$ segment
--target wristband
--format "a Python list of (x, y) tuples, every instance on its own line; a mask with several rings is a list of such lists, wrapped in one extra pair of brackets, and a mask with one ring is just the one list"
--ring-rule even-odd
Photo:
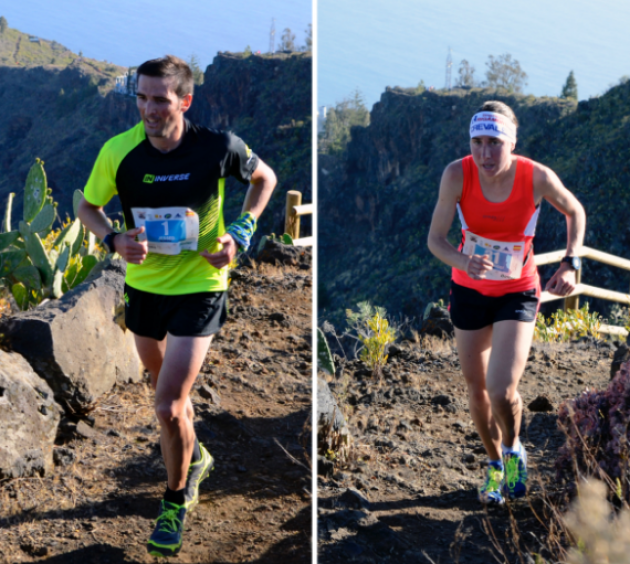
[(257, 221), (254, 215), (250, 212), (244, 212), (237, 220), (230, 224), (226, 230), (226, 233), (229, 233), (244, 251), (247, 251), (250, 245), (251, 239), (257, 227)]
[(114, 241), (115, 236), (119, 234), (118, 232), (112, 231), (104, 237), (102, 241), (105, 246), (109, 252), (110, 253), (115, 253), (116, 251), (115, 249), (113, 239)]

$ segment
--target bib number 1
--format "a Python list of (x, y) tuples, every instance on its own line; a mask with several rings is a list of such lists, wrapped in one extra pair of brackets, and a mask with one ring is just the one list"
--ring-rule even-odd
[(132, 208), (135, 223), (136, 227), (145, 226), (145, 233), (139, 236), (139, 240), (147, 240), (149, 252), (168, 255), (176, 255), (185, 250), (197, 250), (197, 246), (199, 234), (199, 217), (193, 210), (183, 207), (172, 207), (170, 208)]

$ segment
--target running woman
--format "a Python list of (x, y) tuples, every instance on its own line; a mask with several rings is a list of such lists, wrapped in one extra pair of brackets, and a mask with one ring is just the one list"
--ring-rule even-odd
[[(428, 238), (428, 247), (435, 256), (452, 268), (450, 308), (462, 370), (468, 388), (470, 413), (489, 458), (485, 482), (479, 490), (479, 501), (488, 504), (503, 504), (506, 496), (512, 499), (526, 495), (527, 456), (519, 437), (522, 413), (522, 400), (517, 388), (525, 367), (533, 336), (540, 295), (540, 281), (534, 261), (532, 242), (542, 199), (546, 200), (565, 216), (567, 224), (567, 250), (559, 268), (546, 285), (546, 290), (559, 296), (569, 295), (576, 287), (576, 272), (580, 266), (578, 252), (583, 242), (585, 227), (585, 213), (580, 203), (565, 187), (553, 171), (541, 164), (513, 154), (517, 139), (518, 122), (511, 108), (502, 102), (488, 101), (473, 116), (470, 125), (470, 155), (449, 164), (443, 174)], [(462, 227), (462, 242), (456, 250), (446, 239), (457, 210)]]
[[(168, 475), (167, 486), (153, 533), (148, 542), (148, 551), (155, 556), (174, 556), (181, 548), (185, 517), (199, 501), (199, 485), (215, 465), (212, 456), (196, 438), (193, 425), (193, 408), (189, 395), (214, 334), (219, 331), (227, 316), (227, 266), (233, 259), (239, 246), (247, 249), (258, 218), (268, 203), (276, 183), (274, 172), (236, 135), (192, 124), (183, 115), (191, 107), (194, 82), (191, 70), (183, 60), (171, 55), (143, 63), (138, 69), (137, 104), (141, 121), (131, 129), (109, 140), (99, 153), (79, 208), (79, 216), (88, 229), (101, 239), (110, 252), (117, 252), (127, 263), (125, 293), (127, 326), (133, 333), (140, 358), (150, 373), (155, 395), (155, 411), (160, 424), (161, 449)], [(242, 215), (225, 229), (223, 218), (224, 184), (229, 175), (250, 186), (245, 199)], [(127, 231), (115, 233), (102, 209), (115, 194), (120, 197)]]

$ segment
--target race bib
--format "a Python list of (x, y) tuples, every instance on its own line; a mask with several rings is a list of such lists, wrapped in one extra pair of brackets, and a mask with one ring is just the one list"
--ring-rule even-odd
[(166, 208), (131, 208), (136, 228), (145, 226), (145, 232), (137, 236), (139, 241), (148, 241), (148, 252), (169, 255), (176, 255), (185, 250), (196, 251), (199, 237), (199, 217), (192, 209), (184, 207), (170, 207)]
[(524, 261), (524, 256), (525, 242), (515, 242), (507, 243), (484, 238), (465, 230), (465, 240), (462, 252), (467, 255), (485, 255), (489, 257), (493, 264), (493, 269), (486, 273), (486, 280), (505, 280), (520, 279)]

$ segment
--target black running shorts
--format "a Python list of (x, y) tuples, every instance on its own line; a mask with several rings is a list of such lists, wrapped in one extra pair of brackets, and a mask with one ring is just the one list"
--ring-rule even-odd
[(493, 297), (482, 295), (477, 291), (451, 282), (450, 304), (449, 309), (452, 322), (456, 328), (464, 330), (477, 330), (499, 321), (512, 320), (527, 322), (532, 322), (536, 317), (539, 305), (539, 299), (536, 288), (522, 292), (511, 293), (498, 297)]
[(226, 321), (227, 315), (227, 292), (206, 292), (172, 296), (154, 294), (133, 288), (125, 284), (125, 323), (129, 330), (140, 336), (153, 338), (159, 341), (163, 340), (167, 333), (176, 336), (207, 336), (217, 333)]

